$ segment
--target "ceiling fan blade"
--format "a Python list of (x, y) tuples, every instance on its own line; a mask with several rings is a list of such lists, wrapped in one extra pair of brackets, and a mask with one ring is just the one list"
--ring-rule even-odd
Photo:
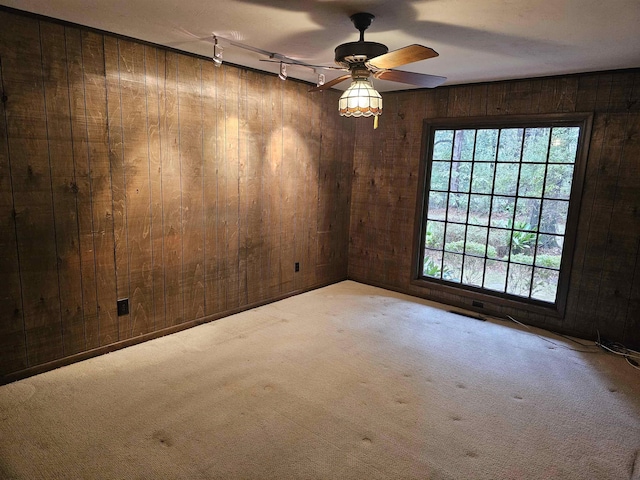
[(370, 59), (367, 63), (377, 68), (384, 69), (389, 69), (410, 63), (435, 57), (439, 55), (436, 51), (430, 48), (415, 44), (413, 44), (378, 56)]
[(343, 81), (351, 78), (351, 74), (347, 74), (336, 78), (330, 81), (325, 83), (325, 84), (310, 88), (309, 91), (310, 92), (329, 89), (330, 88), (335, 85)]
[(385, 70), (374, 74), (375, 77), (384, 80), (399, 82), (418, 86), (428, 88), (434, 88), (440, 85), (446, 81), (446, 77), (410, 72), (395, 70)]

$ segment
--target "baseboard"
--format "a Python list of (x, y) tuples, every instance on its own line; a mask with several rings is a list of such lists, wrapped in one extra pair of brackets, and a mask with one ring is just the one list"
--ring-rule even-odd
[(125, 348), (207, 323), (255, 308), (336, 283), (347, 279), (346, 278), (338, 280), (320, 284), (306, 288), (289, 292), (270, 299), (250, 304), (193, 320), (128, 339), (116, 342), (93, 349), (13, 372), (4, 374), (0, 378), (0, 386), (81, 361)]

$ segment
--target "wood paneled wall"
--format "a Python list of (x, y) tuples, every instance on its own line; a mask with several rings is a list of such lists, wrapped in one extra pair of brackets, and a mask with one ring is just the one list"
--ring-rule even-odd
[[(334, 113), (338, 92), (307, 93), (308, 85), (226, 65), (216, 69), (212, 62), (103, 33), (0, 10), (0, 79), (4, 96), (0, 118), (0, 271), (3, 285), (0, 296), (0, 373), (5, 380), (71, 359), (76, 359), (194, 324), (346, 278), (354, 124)], [(130, 314), (118, 316), (115, 302), (126, 297), (130, 302)]]
[(636, 70), (438, 88), (434, 90), (402, 92), (384, 95), (384, 109), (379, 130), (373, 131), (368, 124), (358, 123), (355, 148), (349, 256), (349, 278), (456, 305), (471, 307), (471, 300), (433, 290), (420, 288), (410, 284), (414, 226), (421, 142), (422, 120), (426, 118), (569, 112), (594, 112), (594, 124), (592, 133), (568, 298), (567, 312), (563, 319), (537, 315), (493, 305), (495, 310), (534, 325), (593, 338), (598, 330), (604, 337), (640, 347), (640, 72)]

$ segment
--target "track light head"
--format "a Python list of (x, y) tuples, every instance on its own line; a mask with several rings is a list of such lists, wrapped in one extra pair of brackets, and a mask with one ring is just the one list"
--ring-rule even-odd
[(220, 67), (222, 65), (223, 61), (223, 47), (218, 43), (218, 39), (215, 35), (213, 36), (214, 42), (214, 46), (213, 61), (216, 67)]
[(287, 71), (286, 64), (282, 62), (280, 64), (280, 71), (278, 77), (283, 81), (287, 79)]

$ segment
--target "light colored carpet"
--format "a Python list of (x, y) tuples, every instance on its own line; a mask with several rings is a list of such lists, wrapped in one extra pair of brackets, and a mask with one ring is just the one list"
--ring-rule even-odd
[[(516, 325), (495, 321), (481, 321), (448, 313), (425, 301), (348, 281), (291, 298), (149, 342), (0, 387), (0, 477), (4, 479), (210, 479), (389, 479), (640, 479), (640, 373), (618, 357), (602, 353), (580, 353), (552, 345)], [(559, 344), (574, 348), (574, 343), (548, 336)]]

